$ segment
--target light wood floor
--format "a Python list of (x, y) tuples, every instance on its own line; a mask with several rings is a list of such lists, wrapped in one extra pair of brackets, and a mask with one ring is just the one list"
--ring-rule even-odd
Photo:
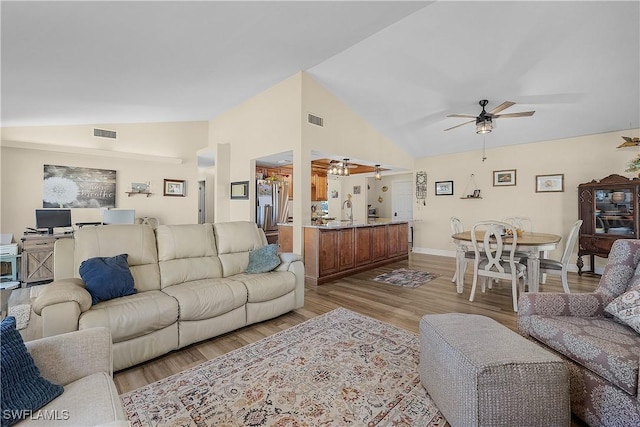
[[(145, 363), (119, 372), (114, 375), (118, 390), (121, 394), (174, 374), (285, 329), (336, 308), (341, 307), (384, 321), (417, 333), (420, 318), (425, 314), (459, 312), (486, 315), (516, 331), (516, 315), (512, 309), (510, 284), (506, 282), (496, 284), (484, 294), (478, 291), (474, 302), (468, 301), (472, 279), (472, 265), (468, 267), (465, 279), (465, 289), (463, 294), (457, 294), (451, 279), (455, 270), (454, 258), (411, 253), (409, 260), (395, 263), (315, 287), (306, 287), (304, 307), (271, 320), (248, 326), (239, 330), (195, 344)], [(437, 278), (418, 288), (409, 289), (372, 281), (377, 275), (404, 267), (439, 274)], [(585, 275), (581, 276), (569, 272), (569, 284), (572, 292), (590, 292), (596, 288), (599, 278)], [(558, 276), (550, 276), (540, 290), (547, 292), (563, 292)]]

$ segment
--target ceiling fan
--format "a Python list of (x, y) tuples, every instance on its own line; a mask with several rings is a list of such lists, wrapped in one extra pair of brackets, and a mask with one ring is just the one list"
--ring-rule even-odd
[(507, 101), (504, 102), (488, 112), (484, 109), (488, 103), (488, 100), (480, 100), (479, 104), (482, 108), (480, 115), (476, 116), (465, 114), (451, 114), (446, 117), (470, 118), (474, 119), (444, 130), (447, 131), (454, 129), (467, 124), (475, 122), (476, 124), (476, 133), (483, 134), (490, 133), (493, 128), (493, 119), (502, 118), (511, 118), (532, 116), (536, 111), (531, 111), (515, 113), (496, 114), (516, 104), (515, 102)]
[(640, 138), (636, 137), (631, 138), (629, 137), (622, 136), (622, 138), (626, 141), (617, 147), (618, 148), (633, 146), (637, 146), (640, 145)]

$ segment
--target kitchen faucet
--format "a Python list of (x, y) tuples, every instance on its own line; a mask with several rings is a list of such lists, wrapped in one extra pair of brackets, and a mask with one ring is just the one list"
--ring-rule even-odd
[(342, 207), (343, 210), (345, 207), (345, 206), (350, 209), (349, 218), (350, 223), (353, 223), (353, 208), (351, 200), (351, 194), (348, 194), (347, 196), (347, 200), (344, 201)]

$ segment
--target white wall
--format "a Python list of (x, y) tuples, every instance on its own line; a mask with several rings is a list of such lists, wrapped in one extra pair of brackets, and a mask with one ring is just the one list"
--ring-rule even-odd
[[(34, 227), (34, 209), (42, 207), (43, 166), (47, 164), (116, 170), (116, 207), (121, 208), (134, 208), (137, 216), (147, 216), (158, 217), (163, 224), (197, 223), (198, 184), (199, 175), (196, 162), (196, 151), (207, 144), (207, 122), (183, 122), (185, 123), (99, 125), (95, 127), (118, 131), (118, 140), (106, 142), (93, 136), (93, 125), (20, 128), (3, 128), (0, 152), (0, 186), (1, 190), (0, 229), (3, 233), (12, 233), (16, 242), (21, 237), (26, 227)], [(163, 197), (163, 179), (178, 179), (187, 181), (187, 197)], [(87, 222), (100, 221), (101, 217), (99, 209), (72, 209), (72, 222)], [(152, 196), (148, 197), (137, 195), (130, 197), (126, 194), (132, 182), (147, 182), (151, 183)], [(108, 144), (114, 149), (106, 150)]]

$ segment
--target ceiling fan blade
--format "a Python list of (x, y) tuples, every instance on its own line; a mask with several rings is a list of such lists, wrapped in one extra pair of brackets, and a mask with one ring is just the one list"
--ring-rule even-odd
[(504, 102), (488, 112), (489, 114), (494, 115), (499, 112), (504, 110), (516, 104), (514, 103), (516, 102), (506, 101)]
[(628, 141), (623, 143), (618, 146), (617, 147), (617, 148), (621, 148), (626, 147), (636, 146), (640, 145), (639, 143)]
[(464, 118), (471, 118), (475, 119), (477, 117), (473, 115), (463, 114), (452, 114), (447, 116), (447, 117)]
[(458, 125), (445, 129), (444, 130), (444, 131), (448, 131), (459, 127), (470, 123), (475, 123), (475, 118), (474, 120), (468, 121)]
[(492, 116), (495, 118), (507, 118), (526, 117), (531, 116), (536, 112), (534, 111), (529, 111), (527, 112), (511, 113), (496, 115)]

